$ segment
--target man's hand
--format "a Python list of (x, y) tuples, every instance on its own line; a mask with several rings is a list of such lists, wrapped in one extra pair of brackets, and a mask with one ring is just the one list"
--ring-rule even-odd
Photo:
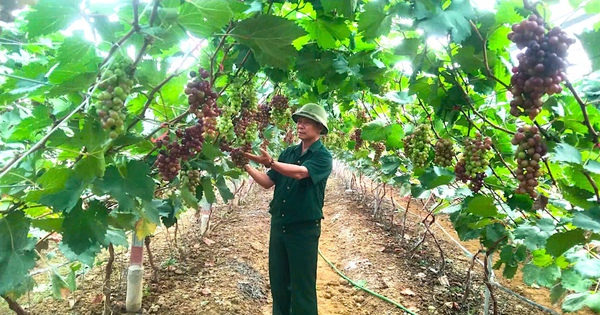
[(265, 165), (265, 166), (270, 164), (272, 160), (271, 156), (269, 155), (267, 151), (261, 148), (260, 150), (261, 154), (262, 155), (256, 155), (246, 152), (244, 152), (244, 157), (245, 155), (248, 159), (261, 164)]

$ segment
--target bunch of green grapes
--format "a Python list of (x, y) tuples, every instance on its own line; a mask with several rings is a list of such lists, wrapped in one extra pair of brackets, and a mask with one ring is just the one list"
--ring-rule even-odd
[(541, 176), (540, 165), (542, 157), (547, 154), (547, 147), (536, 126), (526, 125), (518, 129), (512, 140), (512, 145), (518, 145), (515, 156), (517, 164), (516, 176), (520, 183), (516, 191), (517, 194), (529, 194), (534, 200), (538, 195), (535, 189), (539, 183), (537, 179)]
[(95, 105), (98, 116), (102, 119), (102, 128), (109, 131), (109, 138), (114, 139), (124, 131), (125, 107), (125, 101), (130, 93), (134, 82), (129, 73), (131, 69), (131, 61), (128, 59), (120, 58), (112, 63), (110, 67), (103, 72), (98, 83), (98, 91), (100, 91), (96, 96), (96, 101)]
[(189, 170), (184, 174), (184, 178), (183, 182), (188, 188), (191, 193), (195, 195), (196, 193), (196, 187), (200, 186), (201, 184), (201, 179), (200, 174), (201, 174), (199, 170), (195, 170), (191, 169), (193, 170)]
[(417, 126), (413, 132), (413, 133), (407, 136), (403, 139), (404, 145), (404, 152), (406, 156), (410, 159), (413, 164), (415, 168), (424, 168), (429, 157), (431, 149), (430, 143), (433, 139), (433, 135), (431, 128), (429, 124), (422, 124)]
[(288, 98), (283, 95), (279, 94), (272, 97), (270, 104), (271, 110), (271, 123), (281, 129), (285, 129), (285, 126), (289, 125), (290, 120), (291, 116), (291, 110), (289, 106)]
[(481, 134), (478, 133), (475, 139), (467, 138), (464, 141), (464, 156), (466, 163), (466, 174), (472, 178), (475, 178), (477, 174), (485, 172), (490, 163), (490, 161), (494, 155), (491, 150), (492, 140), (488, 137), (483, 138)]
[(438, 140), (435, 146), (435, 156), (434, 163), (440, 166), (444, 167), (448, 167), (452, 165), (452, 162), (455, 155), (453, 143), (451, 139), (442, 139), (444, 138)]

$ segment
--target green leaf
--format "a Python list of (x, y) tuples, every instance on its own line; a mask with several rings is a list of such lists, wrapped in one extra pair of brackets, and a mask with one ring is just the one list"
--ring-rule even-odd
[(39, 201), (41, 204), (46, 205), (52, 208), (56, 212), (68, 212), (75, 207), (85, 187), (84, 183), (75, 177), (70, 177), (66, 182), (63, 190), (59, 191), (59, 192), (42, 196)]
[(37, 219), (32, 221), (31, 225), (36, 228), (43, 230), (47, 232), (56, 232), (60, 233), (62, 231), (61, 228), (63, 220), (63, 218), (44, 218), (42, 219)]
[(384, 130), (385, 127), (383, 122), (379, 120), (375, 120), (365, 124), (362, 128), (361, 138), (368, 141), (379, 141), (387, 139)]
[(70, 249), (76, 256), (79, 260), (85, 263), (89, 263), (99, 251), (101, 245), (109, 245), (106, 241), (106, 236), (108, 228), (108, 210), (98, 201), (94, 200), (89, 203), (87, 210), (82, 209), (81, 200), (72, 211), (65, 215), (62, 227), (63, 231), (63, 235), (62, 244)]
[(392, 20), (392, 16), (385, 13), (384, 10), (385, 2), (380, 0), (369, 2), (364, 6), (364, 10), (361, 14), (358, 24), (358, 32), (364, 32), (364, 39), (372, 39), (377, 38), (383, 35), (386, 35), (390, 32)]
[(357, 0), (327, 0), (325, 1), (321, 1), (324, 11), (330, 13), (334, 11), (346, 17), (351, 17), (354, 13), (356, 9), (357, 5)]
[(342, 40), (350, 36), (351, 34), (350, 30), (343, 20), (339, 19), (334, 20), (320, 19), (314, 20), (306, 20), (301, 23), (307, 32), (310, 38), (317, 41), (318, 46), (324, 49), (332, 49), (338, 47), (338, 40)]
[(162, 204), (158, 207), (160, 217), (164, 226), (168, 228), (174, 225), (177, 221), (176, 212), (176, 208), (172, 200), (168, 199), (170, 200), (163, 200)]
[(568, 312), (575, 312), (581, 309), (586, 306), (587, 299), (592, 295), (588, 292), (584, 292), (582, 293), (577, 293), (568, 295), (564, 300), (562, 306), (562, 310)]
[[(102, 193), (110, 195), (117, 200), (119, 206), (118, 210), (122, 212), (131, 211), (133, 210), (135, 205), (132, 197), (128, 195), (126, 191), (125, 186), (124, 180), (119, 171), (115, 166), (112, 166), (108, 168), (107, 167), (104, 177), (96, 179), (93, 183), (95, 187), (94, 188), (99, 190)], [(97, 191), (96, 194), (100, 194)]]
[(77, 32), (74, 36), (68, 37), (63, 42), (58, 49), (58, 53), (56, 59), (61, 63), (69, 63), (76, 62), (90, 55), (95, 56), (96, 54), (95, 47), (94, 43), (89, 41), (84, 38), (82, 32)]
[(454, 42), (461, 42), (471, 34), (471, 26), (469, 20), (475, 17), (475, 12), (470, 4), (470, 0), (454, 0), (446, 10), (443, 10), (439, 4), (432, 10), (428, 9), (420, 1), (415, 5), (416, 13), (420, 16), (427, 16), (426, 20), (418, 17), (419, 21), (418, 26), (426, 31), (426, 33), (433, 35), (444, 36), (450, 33)]
[(598, 43), (600, 43), (600, 30), (595, 30), (581, 33), (578, 37), (583, 47), (587, 54), (588, 58), (592, 63), (592, 69), (600, 69), (600, 48)]
[(14, 127), (13, 131), (9, 138), (10, 141), (20, 141), (32, 139), (32, 135), (37, 135), (46, 132), (52, 124), (53, 122), (50, 118), (50, 108), (47, 106), (39, 104), (33, 108), (32, 115), (21, 120), (16, 127)]
[(591, 285), (593, 285), (593, 281), (590, 279), (584, 279), (579, 273), (572, 269), (568, 269), (563, 271), (561, 281), (562, 285), (565, 289), (577, 292), (581, 292), (588, 291)]
[(550, 156), (552, 161), (580, 164), (582, 163), (582, 158), (581, 154), (578, 149), (565, 143), (560, 143), (555, 146), (554, 151), (554, 155)]
[(486, 196), (480, 195), (467, 200), (469, 201), (465, 200), (467, 205), (466, 208), (466, 212), (474, 214), (483, 217), (491, 217), (497, 214), (498, 210), (494, 203), (493, 198)]
[(261, 15), (256, 18), (241, 21), (231, 33), (231, 36), (241, 43), (250, 47), (257, 61), (264, 66), (266, 65), (281, 69), (287, 69), (298, 53), (290, 43), (296, 39), (306, 34), (302, 29), (292, 21), (280, 17), (269, 15)]
[(225, 203), (230, 200), (234, 200), (234, 196), (227, 185), (224, 177), (222, 176), (218, 176), (216, 182), (216, 186), (222, 198)]
[(148, 201), (153, 199), (155, 186), (154, 182), (149, 176), (150, 172), (150, 168), (144, 161), (130, 160), (126, 165), (124, 180), (125, 190), (129, 195)]
[(529, 263), (525, 265), (522, 269), (523, 273), (523, 280), (526, 284), (531, 285), (535, 283), (542, 286), (547, 287), (551, 287), (555, 284), (557, 279), (561, 276), (561, 271), (559, 267), (554, 264), (543, 268), (539, 267), (534, 264)]
[(593, 258), (583, 258), (576, 262), (574, 268), (580, 274), (585, 277), (592, 279), (596, 279), (600, 277), (600, 260)]
[(79, 0), (40, 0), (36, 6), (27, 15), (25, 19), (27, 22), (27, 33), (29, 38), (37, 37), (42, 35), (46, 35), (64, 29), (73, 23), (79, 16)]
[(183, 201), (185, 205), (191, 208), (196, 209), (198, 208), (198, 202), (194, 194), (193, 195), (187, 186), (187, 185), (180, 189), (180, 196)]
[(206, 156), (209, 160), (213, 160), (218, 157), (223, 156), (224, 156), (223, 152), (216, 147), (209, 143), (205, 142), (202, 146), (202, 154)]
[(585, 241), (585, 230), (578, 229), (568, 231), (556, 233), (549, 237), (547, 241), (546, 246), (547, 253), (556, 257), (561, 255), (568, 250), (574, 246), (578, 244), (583, 244)]
[(573, 186), (568, 186), (562, 180), (558, 182), (561, 190), (563, 194), (563, 196), (566, 200), (574, 205), (578, 206), (585, 209), (593, 207), (594, 203), (590, 200), (595, 197), (594, 193), (590, 192), (590, 191)]
[(567, 291), (562, 285), (563, 284), (558, 284), (554, 286), (553, 286), (550, 293), (550, 300), (552, 304), (554, 304), (558, 302)]
[(180, 8), (180, 12), (177, 19), (180, 24), (194, 35), (203, 38), (208, 38), (216, 31), (226, 26), (233, 16), (233, 13), (226, 1), (218, 0), (187, 0)]
[(590, 230), (596, 233), (600, 233), (600, 208), (599, 206), (583, 211), (576, 212), (574, 213), (572, 224), (583, 229)]
[(57, 270), (53, 269), (52, 269), (50, 274), (53, 297), (56, 299), (61, 300), (63, 299), (63, 290), (69, 290), (68, 286), (66, 282), (62, 277), (61, 275), (57, 273)]
[(522, 239), (524, 243), (528, 250), (532, 251), (542, 247), (546, 244), (549, 234), (550, 233), (542, 231), (537, 227), (526, 224), (516, 226), (514, 233), (516, 239)]
[(30, 282), (29, 272), (35, 265), (35, 261), (37, 256), (34, 251), (36, 240), (28, 236), (30, 225), (30, 220), (24, 216), (24, 213), (20, 211), (14, 211), (0, 218), (0, 295), (4, 296), (15, 290), (21, 285)]
[(589, 160), (583, 167), (585, 170), (595, 174), (600, 174), (600, 162), (595, 161), (593, 160)]
[(202, 184), (204, 195), (205, 196), (207, 201), (212, 204), (215, 203), (216, 199), (213, 188), (211, 178), (209, 177), (203, 177), (202, 180)]
[(381, 163), (381, 171), (386, 175), (390, 175), (395, 174), (397, 170), (400, 165), (400, 159), (395, 155), (387, 155), (383, 157), (382, 157), (380, 161)]
[(455, 180), (455, 174), (451, 171), (441, 167), (435, 166), (432, 168), (428, 168), (419, 178), (421, 185), (426, 189), (432, 189), (439, 186), (448, 184)]

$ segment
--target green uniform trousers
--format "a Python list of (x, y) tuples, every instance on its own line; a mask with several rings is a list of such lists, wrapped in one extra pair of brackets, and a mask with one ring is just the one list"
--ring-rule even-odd
[(318, 244), (321, 231), (320, 220), (284, 225), (272, 219), (270, 232), (269, 251), (269, 273), (273, 305), (273, 315), (318, 315), (316, 288), (316, 280), (318, 253)]

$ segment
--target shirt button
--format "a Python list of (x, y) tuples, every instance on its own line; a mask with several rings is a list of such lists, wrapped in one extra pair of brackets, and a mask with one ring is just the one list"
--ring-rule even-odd
[(286, 214), (282, 214), (281, 217), (284, 217), (285, 215)]
[(285, 201), (287, 200), (283, 200), (283, 203), (287, 202)]
[(289, 190), (290, 188), (288, 185), (287, 189)]

